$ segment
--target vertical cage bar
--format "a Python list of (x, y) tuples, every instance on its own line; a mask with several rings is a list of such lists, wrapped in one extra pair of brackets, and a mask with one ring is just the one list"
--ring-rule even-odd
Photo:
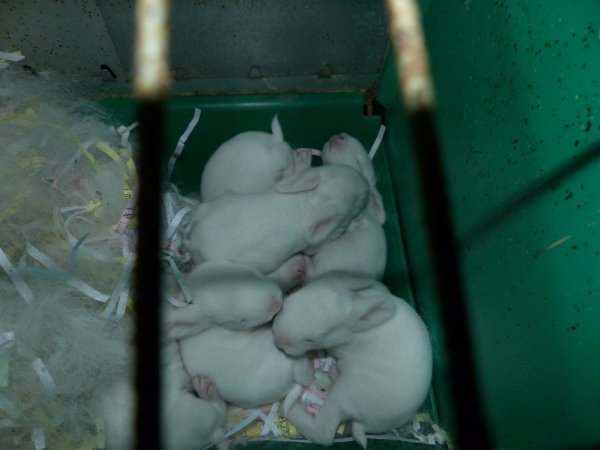
[(161, 334), (160, 317), (161, 285), (159, 254), (161, 230), (161, 157), (164, 141), (163, 101), (169, 84), (168, 67), (168, 2), (164, 0), (138, 0), (136, 6), (136, 24), (134, 93), (138, 100), (139, 142), (138, 162), (139, 173), (138, 226), (137, 258), (135, 273), (136, 361), (136, 380), (137, 403), (135, 428), (137, 441), (135, 446), (139, 450), (160, 449), (162, 445), (161, 425), (160, 366), (160, 344)]
[(419, 12), (415, 0), (386, 0), (390, 26), (390, 31), (396, 59), (399, 87), (409, 118), (415, 156), (419, 173), (420, 188), (424, 205), (429, 244), (429, 251), (435, 276), (436, 290), (441, 304), (444, 326), (444, 343), (448, 356), (449, 381), (452, 404), (455, 412), (455, 442), (458, 448), (484, 450), (490, 448), (490, 442), (480, 402), (473, 353), (473, 347), (466, 307), (466, 299), (462, 285), (458, 247), (452, 221), (436, 131), (433, 111), (434, 97), (428, 59)]

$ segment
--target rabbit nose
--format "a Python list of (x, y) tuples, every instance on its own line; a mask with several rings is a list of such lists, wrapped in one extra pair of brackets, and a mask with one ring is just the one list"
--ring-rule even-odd
[(276, 313), (280, 311), (282, 307), (282, 299), (278, 297), (274, 297), (276, 298), (272, 298), (268, 308), (269, 312)]
[(287, 339), (279, 334), (275, 335), (274, 336), (274, 342), (277, 347), (281, 349), (285, 349), (284, 348), (287, 344)]
[(347, 139), (348, 135), (344, 133), (335, 136), (330, 139), (330, 146), (332, 149), (338, 147), (344, 143)]

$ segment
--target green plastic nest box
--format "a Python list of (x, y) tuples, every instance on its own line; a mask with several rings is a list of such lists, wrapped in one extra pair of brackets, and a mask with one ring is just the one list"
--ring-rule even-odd
[[(435, 112), (452, 215), (461, 245), (461, 272), (467, 300), (478, 386), (494, 449), (572, 449), (600, 447), (600, 218), (600, 132), (600, 5), (597, 1), (441, 0), (422, 3), (424, 24), (435, 87)], [(173, 93), (188, 94), (168, 99), (166, 162), (197, 106), (203, 114), (174, 170), (173, 179), (184, 194), (198, 189), (202, 167), (218, 145), (237, 132), (268, 129), (272, 115), (278, 114), (286, 139), (294, 147), (320, 148), (333, 133), (348, 132), (370, 147), (383, 120), (387, 128), (382, 147), (373, 159), (387, 214), (388, 265), (384, 281), (394, 293), (413, 302), (430, 328), (435, 354), (433, 393), (427, 406), (432, 416), (452, 437), (454, 418), (449, 398), (439, 301), (432, 287), (422, 206), (405, 112), (400, 104), (383, 2), (298, 1), (268, 2), (174, 2), (172, 38)], [(69, 75), (87, 77), (96, 94), (123, 97), (101, 101), (125, 123), (135, 120), (134, 102), (125, 95), (130, 90), (132, 7), (109, 2), (83, 2), (93, 5), (91, 16), (77, 22), (78, 7), (69, 5), (69, 27), (34, 23), (44, 17), (36, 2), (23, 2), (8, 14), (1, 18), (6, 42), (22, 37), (21, 51)], [(369, 440), (371, 449), (436, 448), (403, 442)], [(306, 443), (252, 442), (251, 448), (309, 448)], [(66, 58), (61, 57), (64, 42), (74, 42), (77, 35), (84, 42)], [(30, 18), (26, 26), (12, 21), (17, 14)], [(99, 72), (100, 64), (107, 64), (116, 77)], [(338, 443), (335, 448), (355, 448), (355, 443)], [(42, 30), (51, 38), (41, 42)], [(55, 52), (45, 52), (52, 43)]]

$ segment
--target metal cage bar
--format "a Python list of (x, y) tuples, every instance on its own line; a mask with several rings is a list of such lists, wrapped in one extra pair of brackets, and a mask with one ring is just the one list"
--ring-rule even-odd
[(137, 450), (162, 449), (161, 410), (160, 343), (161, 339), (160, 312), (161, 290), (161, 272), (159, 258), (161, 230), (161, 157), (164, 141), (163, 101), (169, 84), (168, 67), (168, 0), (138, 0), (136, 7), (136, 25), (134, 89), (138, 104), (139, 133), (140, 137), (138, 157), (139, 173), (138, 228), (137, 259), (135, 271), (136, 347), (136, 387), (137, 397), (136, 426)]
[(484, 450), (491, 447), (480, 400), (473, 356), (473, 348), (466, 308), (466, 299), (460, 274), (460, 261), (457, 242), (451, 217), (434, 117), (434, 94), (424, 36), (416, 0), (386, 0), (390, 26), (391, 40), (395, 52), (399, 90), (409, 118), (414, 155), (417, 163), (419, 184), (424, 205), (429, 247), (438, 298), (440, 300), (444, 326), (444, 345), (448, 355), (451, 399), (455, 412), (455, 442), (458, 448)]

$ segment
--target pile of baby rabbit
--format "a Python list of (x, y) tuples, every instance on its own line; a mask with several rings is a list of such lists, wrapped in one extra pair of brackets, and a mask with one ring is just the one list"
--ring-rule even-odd
[[(238, 134), (220, 146), (205, 165), (201, 183), (202, 202), (196, 211), (187, 245), (197, 266), (185, 275), (185, 284), (193, 301), (180, 309), (167, 304), (164, 311), (166, 334), (163, 350), (163, 422), (166, 450), (201, 450), (212, 442), (221, 450), (229, 445), (223, 437), (227, 405), (253, 408), (282, 400), (282, 412), (307, 440), (330, 446), (340, 423), (349, 421), (354, 439), (366, 449), (366, 433), (381, 433), (406, 423), (423, 403), (430, 385), (432, 360), (429, 337), (424, 323), (409, 304), (391, 294), (381, 282), (386, 263), (385, 213), (371, 162), (361, 142), (345, 133), (331, 137), (321, 151), (322, 166), (312, 167), (312, 152), (307, 149), (294, 150), (285, 142), (278, 118), (273, 117), (271, 133), (251, 131)], [(131, 412), (134, 392), (130, 382), (116, 382), (96, 399), (95, 410), (104, 418), (107, 431), (107, 450), (128, 449), (132, 443)], [(309, 352), (322, 349), (335, 358), (339, 373), (318, 413), (308, 412), (299, 400), (303, 389), (314, 381), (313, 364)]]

